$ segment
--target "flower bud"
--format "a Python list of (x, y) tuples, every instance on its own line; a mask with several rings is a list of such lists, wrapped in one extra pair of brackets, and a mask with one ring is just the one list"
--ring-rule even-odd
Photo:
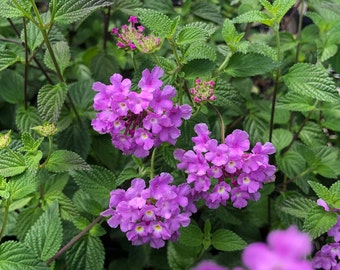
[(5, 134), (0, 134), (0, 149), (1, 149), (5, 148), (9, 146), (11, 142), (11, 138), (10, 136), (11, 130)]
[(57, 133), (57, 129), (53, 123), (45, 123), (41, 126), (36, 126), (31, 128), (34, 130), (40, 135), (44, 137), (47, 137), (55, 135)]

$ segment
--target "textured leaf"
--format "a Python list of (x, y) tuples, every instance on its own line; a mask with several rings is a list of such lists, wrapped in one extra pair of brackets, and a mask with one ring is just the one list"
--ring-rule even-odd
[[(63, 74), (66, 67), (70, 66), (70, 60), (71, 56), (70, 53), (70, 49), (68, 43), (64, 41), (60, 41), (52, 45), (52, 48), (58, 65), (61, 73)], [(44, 62), (47, 67), (56, 72), (57, 72), (57, 69), (54, 63), (48, 50), (47, 49), (44, 58)]]
[(206, 41), (208, 37), (206, 34), (207, 33), (203, 31), (199, 28), (195, 27), (184, 27), (186, 28), (182, 28), (178, 33), (175, 40), (178, 45), (188, 44), (196, 42), (202, 42)]
[(189, 27), (193, 27), (198, 28), (202, 31), (206, 33), (207, 36), (210, 36), (216, 31), (217, 27), (213, 25), (215, 24), (210, 23), (206, 23), (202, 21), (198, 21), (190, 23), (189, 23), (184, 26), (184, 28)]
[(94, 79), (100, 81), (104, 83), (109, 83), (109, 79), (111, 75), (115, 73), (119, 73), (119, 68), (117, 64), (116, 63), (116, 59), (111, 55), (102, 53), (98, 53), (91, 59), (90, 64), (90, 69), (92, 73)]
[(33, 132), (31, 128), (35, 126), (38, 126), (42, 124), (42, 120), (40, 116), (37, 108), (32, 106), (28, 106), (26, 110), (24, 106), (22, 106), (17, 108), (16, 119), (15, 119), (17, 127), (18, 127), (21, 132), (27, 132), (31, 133)]
[(7, 69), (7, 70), (2, 71), (0, 74), (0, 83), (1, 87), (0, 96), (6, 101), (12, 104), (17, 104), (21, 103), (24, 99), (24, 94), (23, 90), (24, 80), (22, 76), (18, 73), (16, 71)]
[(215, 63), (207, 59), (195, 59), (190, 61), (183, 66), (182, 71), (184, 72), (187, 79), (195, 79), (198, 77), (211, 77), (211, 75), (215, 68)]
[(324, 48), (323, 49), (319, 58), (319, 61), (322, 62), (323, 62), (329, 59), (334, 56), (337, 52), (338, 50), (338, 46), (334, 44), (332, 44)]
[(295, 151), (291, 150), (287, 152), (283, 154), (285, 155), (281, 156), (277, 155), (277, 161), (279, 169), (283, 171), (289, 178), (292, 178), (300, 173), (305, 169), (306, 163), (304, 157), (299, 153)]
[(167, 255), (168, 263), (171, 268), (175, 270), (188, 269), (192, 266), (195, 261), (197, 255), (200, 248), (201, 247), (191, 247), (179, 244), (180, 243), (169, 242), (167, 245)]
[(213, 102), (213, 104), (217, 106), (224, 107), (224, 108), (230, 104), (235, 104), (236, 106), (240, 106), (242, 105), (244, 101), (242, 97), (230, 83), (227, 83), (223, 80), (217, 80), (216, 83), (215, 87), (214, 94), (216, 98)]
[(263, 141), (263, 137), (267, 135), (265, 134), (268, 133), (267, 128), (267, 122), (265, 121), (256, 114), (252, 113), (245, 117), (244, 123), (243, 121), (244, 129), (246, 130), (249, 135), (250, 139), (252, 143), (256, 143), (258, 141)]
[(237, 32), (235, 27), (231, 20), (227, 19), (226, 19), (223, 24), (222, 29), (222, 33), (224, 40), (229, 47), (230, 47), (233, 52), (237, 50), (238, 44), (240, 42), (244, 35), (244, 33), (240, 33), (240, 34)]
[(309, 111), (315, 109), (315, 102), (312, 98), (301, 95), (295, 92), (288, 92), (286, 95), (279, 98), (277, 104), (277, 108), (279, 108), (294, 111), (302, 111), (300, 112)]
[(38, 109), (42, 119), (48, 122), (56, 124), (57, 123), (62, 106), (66, 97), (67, 91), (68, 89), (65, 83), (59, 83), (56, 85), (46, 85), (42, 87), (39, 91), (38, 96)]
[(326, 135), (324, 133), (321, 127), (321, 126), (314, 122), (310, 121), (308, 121), (300, 132), (299, 137), (307, 146), (321, 145), (325, 145), (327, 141)]
[(104, 260), (105, 254), (104, 247), (101, 241), (98, 237), (94, 237), (89, 235), (85, 235), (79, 240), (74, 244), (72, 246), (66, 253), (66, 264), (70, 269), (75, 270), (102, 270), (104, 266)]
[(126, 180), (130, 180), (131, 179), (140, 177), (140, 175), (136, 169), (131, 167), (126, 167), (128, 168), (124, 168), (118, 176), (116, 180), (116, 185), (119, 186), (125, 182)]
[[(28, 22), (26, 26), (27, 36), (27, 45), (31, 52), (35, 52), (33, 51), (38, 48), (43, 42), (44, 41), (42, 33), (38, 26), (31, 22), (32, 21)], [(24, 42), (25, 42), (24, 31), (25, 30), (22, 30), (21, 35), (21, 41)]]
[(244, 249), (246, 245), (247, 245), (245, 241), (236, 234), (234, 232), (224, 229), (219, 229), (213, 233), (212, 236), (211, 242), (212, 246), (218, 250), (227, 251), (233, 251), (240, 250)]
[(216, 59), (216, 53), (214, 49), (208, 45), (204, 44), (206, 43), (198, 42), (193, 42), (184, 53), (185, 61), (188, 62), (195, 59), (207, 59), (213, 61)]
[(291, 91), (294, 91), (301, 95), (311, 97), (321, 101), (334, 102), (340, 102), (340, 97), (335, 85), (331, 78), (328, 75), (326, 70), (322, 67), (306, 63), (298, 63), (291, 67), (289, 71), (283, 78), (284, 82)]
[(26, 208), (21, 210), (18, 217), (17, 222), (17, 224), (15, 228), (15, 232), (20, 241), (24, 241), (23, 240), (27, 232), (33, 225), (36, 222), (43, 212), (41, 208), (35, 207), (37, 208)]
[(160, 37), (163, 38), (169, 36), (172, 31), (171, 30), (172, 21), (169, 17), (162, 13), (151, 9), (147, 9), (137, 8), (136, 10), (139, 18), (142, 24)]
[(278, 153), (284, 148), (289, 145), (293, 138), (293, 134), (288, 130), (284, 129), (274, 129), (273, 132), (272, 142), (274, 145), (276, 149), (277, 154)]
[(32, 193), (35, 192), (38, 186), (36, 177), (31, 173), (27, 170), (25, 173), (12, 177), (8, 184), (8, 188), (10, 192), (12, 201), (13, 200), (17, 200), (23, 198)]
[(280, 209), (284, 212), (298, 218), (306, 218), (311, 210), (311, 209), (315, 207), (315, 202), (309, 199), (302, 197), (298, 197), (294, 198), (290, 198), (286, 200), (280, 204)]
[(196, 225), (190, 224), (190, 225), (186, 227), (182, 227), (180, 230), (180, 234), (179, 243), (184, 245), (194, 247), (203, 245), (202, 244), (203, 238), (203, 234), (200, 228)]
[(25, 160), (23, 155), (17, 152), (16, 153), (12, 150), (13, 151), (4, 151), (0, 153), (0, 175), (4, 177), (9, 177), (23, 173), (26, 169), (26, 165)]
[(325, 211), (322, 207), (318, 206), (317, 206), (309, 212), (305, 220), (303, 228), (310, 236), (314, 239), (318, 237), (329, 230), (332, 227), (336, 224), (337, 220), (337, 214), (334, 212), (329, 212)]
[(321, 146), (317, 146), (312, 148), (313, 151), (319, 160), (320, 162), (319, 166), (316, 169), (317, 173), (318, 173), (325, 177), (330, 178), (336, 178), (338, 177), (336, 176), (340, 174), (340, 168), (339, 164), (340, 160), (340, 151), (339, 149), (335, 147)]
[[(13, 52), (7, 49), (4, 49), (0, 51), (0, 71), (1, 71), (12, 65), (21, 59)], [(0, 11), (0, 15), (1, 17), (1, 13)]]
[(54, 202), (47, 211), (43, 213), (30, 229), (27, 233), (24, 242), (27, 247), (33, 251), (35, 255), (44, 261), (46, 261), (56, 253), (59, 249), (62, 243), (63, 236), (62, 231), (62, 227), (60, 218), (59, 213), (58, 204)]
[(127, 14), (130, 15), (135, 11), (133, 10), (139, 7), (143, 5), (142, 4), (139, 0), (116, 0), (118, 1), (114, 1), (114, 6), (111, 8), (114, 10), (118, 10)]
[(22, 148), (23, 151), (30, 152), (36, 152), (41, 144), (43, 140), (43, 138), (39, 138), (36, 140), (33, 138), (31, 134), (27, 132), (23, 132), (21, 136), (21, 140), (24, 145)]
[(104, 208), (107, 207), (109, 200), (110, 196), (110, 192), (116, 188), (115, 176), (112, 172), (108, 170), (103, 167), (97, 166), (92, 166), (90, 170), (86, 171), (76, 171), (70, 172), (75, 181), (80, 187), (83, 190), (88, 194), (95, 200), (101, 204)]
[(19, 242), (7, 241), (0, 245), (0, 269), (5, 270), (46, 270), (51, 269), (47, 266), (41, 261), (35, 258), (33, 251), (29, 249), (23, 244)]
[(313, 190), (317, 195), (320, 198), (324, 200), (328, 203), (330, 203), (332, 199), (332, 195), (328, 188), (321, 184), (316, 182), (310, 181), (308, 181), (309, 184)]
[(268, 15), (263, 12), (257, 10), (254, 10), (243, 13), (232, 20), (235, 23), (246, 23), (257, 22), (270, 26), (272, 26), (274, 22), (274, 19), (269, 17)]
[(217, 6), (211, 3), (208, 3), (200, 1), (192, 5), (191, 12), (198, 17), (206, 20), (211, 21), (218, 24), (222, 24), (223, 22), (223, 18), (219, 12), (219, 11), (217, 8)]
[(237, 53), (232, 56), (226, 69), (226, 73), (234, 77), (245, 77), (257, 75), (264, 74), (273, 70), (278, 67), (278, 64), (274, 62), (271, 58), (263, 56), (264, 55), (252, 53), (248, 54)]
[(64, 24), (69, 24), (83, 19), (99, 8), (111, 5), (111, 3), (107, 1), (103, 0), (57, 0), (56, 3), (56, 7), (52, 7), (51, 10), (56, 9), (55, 17), (54, 20), (59, 23)]
[(62, 172), (74, 170), (86, 170), (90, 168), (88, 164), (77, 154), (73, 152), (65, 150), (58, 150), (54, 152), (53, 152), (45, 166), (48, 171), (53, 172)]

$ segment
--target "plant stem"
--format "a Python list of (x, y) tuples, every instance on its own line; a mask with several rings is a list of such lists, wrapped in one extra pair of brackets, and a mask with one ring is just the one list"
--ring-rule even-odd
[[(297, 38), (298, 42), (296, 52), (295, 62), (298, 63), (299, 59), (299, 55), (301, 44), (300, 40), (301, 38), (302, 23), (303, 17), (302, 11), (300, 15), (299, 13), (299, 15), (298, 30), (296, 40)], [(303, 0), (298, 2), (302, 4), (301, 5), (300, 9), (303, 11), (304, 7), (304, 2)]]
[(154, 178), (154, 166), (155, 158), (156, 150), (157, 148), (155, 147), (152, 152), (151, 160), (150, 169), (150, 180)]
[(103, 40), (103, 50), (106, 51), (107, 46), (108, 34), (109, 30), (108, 30), (110, 18), (110, 14), (111, 8), (112, 7), (108, 6), (107, 11), (107, 13), (104, 13), (104, 23)]
[(214, 71), (213, 77), (215, 77), (222, 71), (223, 71), (228, 64), (231, 57), (232, 57), (233, 53), (231, 52), (232, 53), (228, 54), (223, 62), (216, 71)]
[(73, 238), (63, 247), (52, 257), (46, 262), (47, 267), (48, 266), (55, 260), (65, 252), (77, 241), (83, 236), (96, 224), (100, 222), (103, 218), (102, 216), (99, 216), (89, 224), (86, 228)]
[(28, 56), (29, 52), (27, 42), (28, 44), (27, 38), (27, 34), (26, 19), (27, 18), (23, 17), (23, 24), (24, 34), (25, 54), (25, 58), (24, 77), (24, 104), (25, 110), (27, 110), (28, 104), (28, 63), (29, 65)]
[(52, 137), (53, 138), (52, 136), (48, 136), (49, 143), (49, 147), (48, 154), (46, 160), (38, 167), (42, 168), (44, 167), (50, 158), (50, 157), (52, 153), (53, 141)]
[(212, 104), (208, 102), (208, 103), (215, 111), (219, 119), (220, 125), (220, 130), (221, 142), (224, 143), (225, 141), (225, 126), (223, 118), (221, 114), (216, 107)]
[(5, 230), (5, 228), (7, 224), (9, 212), (9, 205), (8, 201), (6, 201), (5, 210), (4, 216), (3, 218), (3, 222), (0, 232), (0, 243)]
[[(272, 137), (274, 126), (275, 109), (277, 93), (278, 89), (278, 85), (280, 77), (280, 68), (279, 66), (276, 70), (275, 80), (272, 101), (271, 113), (270, 120), (269, 138), (269, 142), (273, 141), (272, 140)], [(277, 62), (280, 63), (281, 59), (280, 37), (279, 34), (279, 24), (275, 26), (274, 25), (276, 35), (277, 55)]]

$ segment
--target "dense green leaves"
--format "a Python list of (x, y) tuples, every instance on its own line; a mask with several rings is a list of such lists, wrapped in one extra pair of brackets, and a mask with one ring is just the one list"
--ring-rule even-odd
[(90, 168), (88, 164), (77, 154), (73, 152), (65, 150), (58, 150), (54, 152), (53, 152), (47, 162), (45, 166), (48, 171), (53, 172), (62, 172), (74, 170), (86, 170)]
[[(15, 62), (19, 61), (19, 57), (13, 52), (9, 50), (5, 49), (0, 51), (0, 71), (1, 71), (14, 64)], [(1, 13), (0, 11), (0, 15), (1, 17)]]
[(12, 150), (7, 150), (9, 151), (2, 151), (0, 154), (0, 175), (4, 177), (8, 177), (20, 174), (25, 171), (26, 167), (26, 163), (23, 155), (19, 153)]
[(339, 102), (340, 98), (339, 94), (336, 89), (335, 84), (329, 76), (324, 68), (319, 66), (306, 63), (298, 63), (291, 67), (289, 71), (283, 78), (284, 82), (291, 91), (294, 91), (301, 95), (317, 99), (317, 100), (331, 102)]
[(46, 51), (44, 59), (46, 66), (56, 72), (61, 72), (61, 74), (63, 74), (65, 69), (70, 63), (70, 49), (66, 41), (60, 41), (53, 44), (52, 45), (52, 49), (54, 53), (55, 61), (56, 61), (55, 63), (49, 51)]
[(246, 242), (236, 234), (234, 232), (224, 229), (220, 229), (216, 231), (212, 234), (212, 236), (211, 243), (213, 247), (219, 250), (228, 251), (232, 251), (241, 250), (246, 246)]
[(203, 234), (201, 230), (198, 226), (191, 224), (187, 227), (185, 227), (181, 229), (181, 235), (179, 241), (179, 243), (184, 245), (192, 247), (201, 246), (203, 243)]

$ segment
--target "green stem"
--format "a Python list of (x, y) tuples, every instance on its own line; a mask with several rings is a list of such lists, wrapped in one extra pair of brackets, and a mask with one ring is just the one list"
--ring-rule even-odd
[[(272, 141), (272, 137), (274, 126), (275, 109), (277, 93), (278, 91), (278, 87), (280, 76), (280, 70), (279, 66), (276, 70), (275, 80), (272, 101), (271, 114), (270, 121), (269, 138), (269, 142), (271, 142)], [(275, 25), (274, 28), (276, 35), (277, 55), (277, 62), (280, 63), (281, 59), (280, 37), (279, 34), (279, 25)]]
[(209, 103), (208, 103), (214, 110), (216, 113), (219, 119), (220, 125), (220, 130), (221, 142), (224, 143), (225, 141), (225, 126), (223, 118), (221, 114), (218, 110), (213, 104)]
[(131, 55), (132, 60), (133, 64), (135, 73), (137, 70), (137, 66), (136, 61), (134, 55), (135, 55), (133, 51), (130, 53)]
[(182, 66), (180, 59), (178, 55), (176, 46), (175, 42), (171, 39), (168, 39), (169, 42), (172, 48), (174, 56), (175, 56), (176, 61), (179, 68), (179, 70)]
[(70, 248), (71, 248), (73, 244), (77, 241), (84, 235), (95, 225), (100, 222), (103, 218), (102, 216), (99, 216), (89, 224), (86, 228), (73, 238), (72, 238), (70, 242), (69, 242), (63, 247), (52, 257), (46, 262), (47, 266), (48, 266), (55, 260), (59, 257)]
[[(300, 14), (299, 18), (298, 27), (297, 37), (296, 38), (298, 41), (297, 47), (296, 54), (295, 62), (298, 63), (299, 56), (301, 44), (301, 34), (302, 26), (303, 14)], [(302, 1), (304, 0), (300, 1), (301, 5), (300, 9), (303, 11), (304, 7), (304, 1)]]
[(8, 201), (6, 201), (5, 210), (5, 212), (3, 218), (3, 222), (0, 232), (0, 243), (2, 238), (7, 224), (9, 212), (9, 205)]
[(150, 179), (153, 179), (154, 177), (154, 168), (155, 158), (156, 150), (157, 148), (155, 147), (152, 152), (151, 160), (150, 169)]
[(49, 147), (48, 154), (46, 160), (38, 167), (42, 168), (44, 167), (50, 158), (51, 154), (52, 154), (53, 142), (53, 138), (52, 136), (48, 136), (49, 143)]
[(29, 52), (28, 49), (27, 30), (26, 23), (26, 19), (27, 18), (23, 17), (23, 21), (24, 39), (25, 57), (24, 76), (24, 106), (26, 111), (28, 107), (28, 66), (29, 62), (28, 57)]
[[(30, 13), (26, 12), (27, 11), (23, 8), (22, 7), (16, 0), (13, 0), (13, 2), (17, 9), (21, 11), (25, 17), (29, 19), (33, 23), (38, 26), (39, 26), (38, 22), (34, 20)], [(36, 8), (35, 2), (33, 1), (31, 1), (33, 8), (35, 7)]]
[(221, 72), (225, 69), (228, 64), (231, 57), (232, 57), (233, 53), (231, 52), (232, 53), (228, 54), (223, 62), (214, 73), (213, 76), (214, 77), (215, 77)]

